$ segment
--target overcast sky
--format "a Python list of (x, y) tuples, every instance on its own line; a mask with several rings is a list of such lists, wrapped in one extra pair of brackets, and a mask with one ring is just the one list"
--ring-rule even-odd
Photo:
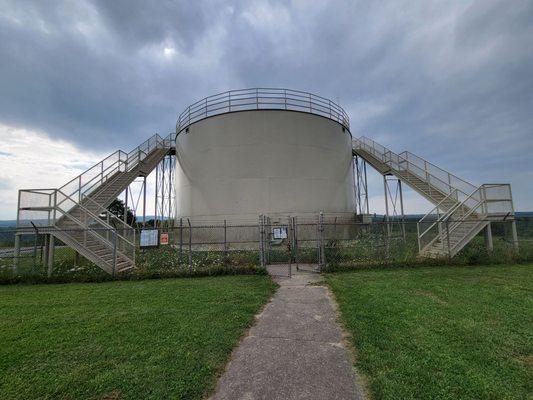
[[(533, 211), (533, 0), (432, 1), (226, 1), (46, 1), (0, 0), (0, 219), (15, 217), (16, 189), (23, 187), (58, 187), (93, 162), (118, 148), (129, 150), (154, 133), (170, 133), (174, 128), (176, 117), (190, 102), (224, 90), (259, 86), (284, 87), (310, 91), (338, 101), (349, 112), (353, 136), (367, 135), (399, 152), (408, 149), (475, 183), (512, 182), (516, 209)], [(382, 182), (374, 175), (370, 191), (374, 212), (383, 210)], [(407, 194), (409, 212), (415, 212), (425, 204), (412, 193)]]

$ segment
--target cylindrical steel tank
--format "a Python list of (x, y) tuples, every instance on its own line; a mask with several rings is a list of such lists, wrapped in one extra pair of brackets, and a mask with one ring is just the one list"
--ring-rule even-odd
[[(306, 98), (307, 94), (301, 95), (304, 100), (292, 100), (285, 89), (278, 97), (261, 97), (261, 89), (251, 89), (245, 100), (235, 93), (216, 110), (209, 109), (212, 100), (205, 100), (205, 108), (200, 101), (197, 113), (189, 112), (183, 114), (178, 121), (176, 143), (176, 218), (188, 218), (194, 223), (214, 223), (226, 220), (233, 223), (255, 221), (263, 214), (273, 218), (291, 216), (302, 217), (315, 216), (321, 211), (328, 214), (352, 215), (354, 211), (354, 201), (351, 138), (346, 115), (343, 110), (330, 101), (317, 96)], [(215, 98), (216, 102), (221, 103), (220, 98)]]

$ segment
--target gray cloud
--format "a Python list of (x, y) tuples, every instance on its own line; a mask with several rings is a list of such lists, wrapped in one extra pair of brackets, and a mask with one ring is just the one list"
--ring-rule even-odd
[(154, 5), (141, 1), (28, 2), (0, 1), (0, 123), (37, 130), (97, 151), (131, 147), (154, 132), (171, 132), (178, 113), (195, 100), (226, 89), (259, 86), (274, 86), (308, 90), (340, 101), (351, 116), (354, 135), (364, 134), (379, 139), (397, 151), (409, 149), (475, 182), (512, 181), (519, 208), (533, 209), (530, 158), (533, 142), (533, 2), (493, 0), (442, 2), (412, 1), (369, 2), (357, 1), (301, 2), (270, 1), (254, 2), (194, 2), (162, 1)]

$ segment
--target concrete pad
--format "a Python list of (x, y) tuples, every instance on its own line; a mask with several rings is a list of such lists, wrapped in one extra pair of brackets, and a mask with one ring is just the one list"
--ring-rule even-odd
[(248, 400), (267, 399), (311, 399), (363, 399), (363, 391), (361, 387), (348, 350), (343, 343), (343, 333), (336, 321), (335, 303), (327, 287), (316, 285), (322, 279), (319, 274), (293, 270), (293, 279), (283, 278), (278, 276), (274, 277), (280, 287), (265, 309), (256, 318), (256, 323), (239, 345), (218, 384), (212, 399), (244, 399)]

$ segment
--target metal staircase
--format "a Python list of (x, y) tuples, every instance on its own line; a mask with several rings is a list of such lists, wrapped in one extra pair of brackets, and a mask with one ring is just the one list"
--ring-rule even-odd
[(510, 184), (485, 184), (478, 187), (407, 151), (398, 154), (368, 138), (362, 137), (352, 141), (352, 153), (362, 158), (383, 175), (394, 175), (436, 206), (417, 223), (420, 256), (431, 257), (454, 256), (492, 221), (500, 221), (514, 216)]
[(19, 191), (18, 222), (19, 233), (27, 230), (26, 221), (21, 215), (39, 215), (34, 221), (53, 235), (107, 272), (113, 274), (133, 268), (135, 264), (135, 249), (136, 245), (135, 230), (106, 209), (138, 176), (147, 176), (159, 163), (164, 157), (175, 149), (173, 134), (164, 139), (156, 134), (130, 152), (117, 151), (84, 172), (58, 189), (24, 189)]

